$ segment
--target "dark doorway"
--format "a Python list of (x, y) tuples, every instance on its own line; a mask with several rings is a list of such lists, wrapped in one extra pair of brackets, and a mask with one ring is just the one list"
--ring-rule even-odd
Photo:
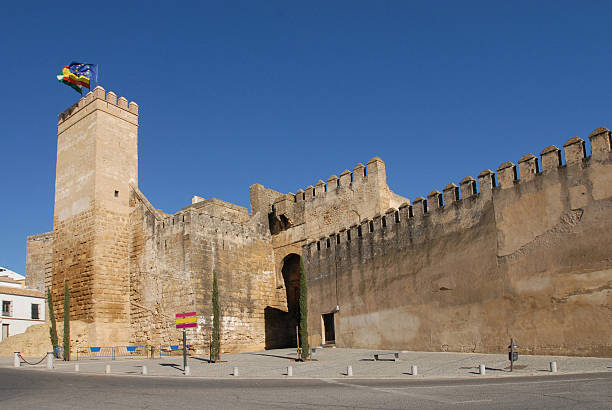
[(322, 314), (323, 321), (324, 333), (324, 344), (335, 344), (335, 332), (334, 313)]
[(286, 304), (287, 310), (281, 310), (269, 307), (265, 309), (266, 349), (278, 348), (297, 347), (296, 328), (299, 322), (300, 273), (300, 255), (294, 254), (289, 254), (283, 259), (283, 263), (281, 271), (285, 288)]
[(286, 291), (286, 296), (288, 312), (297, 319), (299, 315), (300, 278), (300, 256), (296, 254), (289, 254), (284, 260), (282, 270), (282, 274)]

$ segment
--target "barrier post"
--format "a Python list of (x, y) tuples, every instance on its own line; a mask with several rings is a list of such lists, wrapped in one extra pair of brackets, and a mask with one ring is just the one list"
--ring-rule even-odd
[(20, 355), (20, 352), (14, 352), (14, 367), (20, 367), (20, 363), (21, 363), (19, 355)]
[(53, 360), (54, 353), (52, 352), (47, 352), (47, 360), (46, 365), (47, 369), (53, 369), (54, 367), (54, 358)]

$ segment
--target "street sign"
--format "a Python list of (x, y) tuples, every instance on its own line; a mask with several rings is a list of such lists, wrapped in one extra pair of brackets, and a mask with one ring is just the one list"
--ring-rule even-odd
[(187, 313), (182, 313), (176, 314), (176, 329), (192, 328), (197, 327), (197, 317), (196, 312), (189, 312)]

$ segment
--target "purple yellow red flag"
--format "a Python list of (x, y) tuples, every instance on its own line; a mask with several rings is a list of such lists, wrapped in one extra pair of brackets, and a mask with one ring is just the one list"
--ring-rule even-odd
[(190, 312), (186, 313), (182, 313), (176, 314), (176, 329), (186, 328), (190, 328), (197, 327), (197, 317), (196, 312)]
[(91, 80), (97, 81), (97, 66), (93, 64), (73, 62), (72, 63), (63, 67), (61, 73), (57, 75), (57, 80), (69, 86), (81, 94), (83, 88), (91, 89)]

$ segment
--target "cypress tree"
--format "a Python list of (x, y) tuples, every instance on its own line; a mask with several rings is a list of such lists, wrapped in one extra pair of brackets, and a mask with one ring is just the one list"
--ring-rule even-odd
[(68, 285), (67, 280), (64, 283), (64, 321), (63, 344), (63, 350), (64, 360), (69, 362), (70, 358), (70, 322), (70, 299)]
[(213, 281), (212, 298), (213, 318), (212, 335), (212, 339), (210, 349), (210, 360), (214, 362), (219, 361), (220, 339), (220, 318), (219, 297), (218, 290), (217, 275), (215, 271), (213, 271)]
[(51, 323), (50, 332), (50, 338), (53, 349), (54, 355), (58, 344), (58, 338), (57, 334), (56, 321), (53, 308), (52, 295), (50, 289), (51, 288), (47, 288), (47, 295), (48, 307), (49, 315)]
[(308, 293), (306, 277), (302, 258), (300, 258), (300, 284), (299, 307), (299, 333), (300, 339), (301, 357), (305, 360), (308, 356), (309, 352), (308, 329), (308, 310), (307, 297)]

